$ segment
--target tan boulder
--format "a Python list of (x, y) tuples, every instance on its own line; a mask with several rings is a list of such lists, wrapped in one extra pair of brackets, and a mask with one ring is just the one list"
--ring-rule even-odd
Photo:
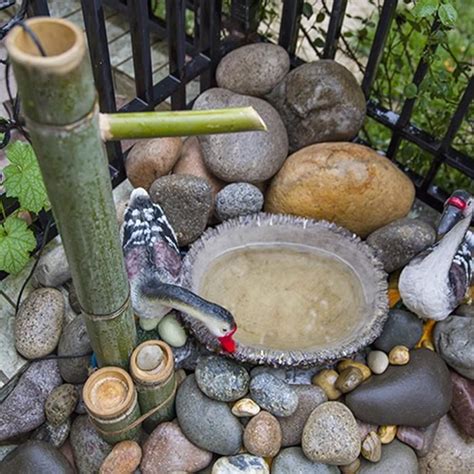
[(412, 206), (415, 196), (415, 190), (411, 180), (389, 160), (367, 147), (357, 144), (342, 142), (316, 144), (306, 147), (291, 155), (277, 174), (272, 180), (266, 195), (265, 210), (272, 213), (283, 213), (330, 221), (342, 226), (363, 237), (383, 226), (406, 215)]

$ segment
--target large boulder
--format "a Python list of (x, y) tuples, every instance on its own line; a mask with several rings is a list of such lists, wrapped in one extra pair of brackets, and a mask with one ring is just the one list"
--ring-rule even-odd
[(291, 155), (272, 181), (266, 195), (265, 210), (272, 213), (281, 213), (331, 221), (345, 227), (363, 237), (383, 226), (406, 215), (412, 206), (415, 196), (415, 190), (411, 180), (389, 160), (367, 147), (351, 143), (323, 143), (306, 147)]

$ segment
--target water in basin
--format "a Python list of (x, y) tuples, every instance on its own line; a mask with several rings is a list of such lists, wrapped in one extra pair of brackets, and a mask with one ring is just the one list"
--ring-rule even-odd
[(349, 265), (323, 252), (309, 251), (282, 246), (277, 248), (251, 247), (230, 251), (215, 259), (208, 269), (200, 285), (200, 295), (227, 308), (235, 317), (238, 327), (235, 337), (241, 343), (252, 346), (284, 350), (332, 347), (338, 341), (351, 338), (360, 325), (360, 318), (354, 316), (360, 314), (365, 303), (360, 281)]

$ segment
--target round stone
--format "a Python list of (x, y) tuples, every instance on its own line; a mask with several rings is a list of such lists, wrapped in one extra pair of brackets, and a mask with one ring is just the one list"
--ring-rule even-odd
[(340, 361), (337, 365), (337, 369), (340, 374), (343, 371), (348, 368), (353, 367), (357, 368), (362, 373), (363, 379), (363, 380), (367, 380), (371, 375), (372, 374), (370, 368), (366, 365), (360, 362), (355, 361), (351, 359), (345, 359)]
[(215, 400), (229, 402), (237, 400), (247, 394), (249, 386), (250, 377), (246, 369), (237, 363), (219, 356), (200, 357), (197, 364), (195, 374), (197, 384), (204, 394)]
[(382, 444), (388, 444), (393, 441), (397, 433), (397, 426), (395, 425), (383, 425), (378, 428), (378, 429), (377, 433), (379, 437)]
[(339, 376), (339, 374), (334, 370), (330, 369), (326, 369), (321, 371), (313, 377), (312, 382), (315, 385), (319, 387), (324, 391), (326, 395), (329, 400), (335, 400), (341, 397), (342, 393), (336, 386), (336, 382)]
[(290, 67), (290, 61), (289, 56), (285, 49), (271, 43), (256, 43), (243, 46), (232, 51), (221, 60), (217, 68), (216, 75), (216, 79), (218, 86), (232, 91), (236, 93), (257, 96), (263, 96), (271, 91), (285, 76), (288, 72)]
[(307, 458), (300, 447), (293, 447), (289, 448), (283, 449), (273, 461), (271, 474), (339, 474), (339, 469), (335, 466), (312, 461)]
[(380, 461), (382, 453), (382, 444), (380, 439), (377, 434), (372, 430), (365, 438), (362, 442), (361, 449), (361, 453), (364, 458), (374, 463), (376, 463)]
[(248, 454), (238, 454), (238, 455), (227, 457), (221, 457), (215, 462), (212, 468), (212, 474), (270, 474), (270, 471), (264, 459), (260, 457)]
[(336, 382), (336, 388), (343, 393), (347, 393), (351, 391), (363, 382), (364, 378), (362, 372), (356, 367), (349, 367), (341, 372)]
[(380, 461), (375, 463), (362, 459), (359, 474), (377, 474), (381, 473), (388, 474), (397, 474), (401, 473), (406, 474), (418, 474), (418, 460), (416, 455), (412, 449), (404, 444), (396, 440), (393, 441), (393, 442), (382, 447), (382, 455)]
[(217, 194), (216, 199), (215, 211), (217, 216), (220, 221), (224, 221), (233, 218), (258, 212), (262, 209), (264, 201), (264, 197), (261, 191), (254, 185), (247, 183), (233, 183), (226, 186)]
[(232, 407), (232, 412), (235, 416), (240, 417), (249, 417), (257, 415), (260, 411), (260, 407), (250, 398), (244, 398), (237, 401)]
[(281, 447), (282, 434), (279, 422), (274, 416), (267, 412), (260, 412), (259, 414), (250, 419), (245, 428), (243, 440), (246, 450), (250, 453), (259, 456), (272, 458), (277, 455)]
[(73, 413), (79, 397), (76, 387), (71, 384), (63, 384), (53, 390), (48, 397), (45, 404), (45, 415), (50, 424), (54, 426), (58, 426), (66, 422), (70, 415)]
[(350, 410), (343, 404), (339, 402), (325, 402), (314, 409), (307, 421), (303, 430), (302, 443), (302, 448), (304, 453), (311, 461), (324, 463), (334, 465), (342, 465), (351, 463), (359, 456), (361, 447), (358, 427), (355, 419)]
[(389, 358), (389, 363), (393, 365), (404, 365), (408, 363), (410, 359), (410, 355), (409, 350), (406, 346), (398, 345), (392, 348), (388, 356)]
[(53, 352), (57, 345), (60, 337), (63, 326), (65, 307), (64, 298), (61, 292), (54, 288), (41, 288), (31, 292), (27, 298), (21, 305), (15, 319), (15, 345), (18, 352), (27, 359), (34, 359), (44, 357)]
[(109, 454), (105, 459), (99, 470), (99, 474), (128, 474), (134, 472), (140, 464), (142, 455), (142, 451), (138, 443), (134, 441), (127, 440), (117, 443)]
[(276, 416), (282, 417), (291, 415), (296, 411), (298, 404), (298, 396), (292, 387), (276, 377), (268, 373), (262, 373), (252, 378), (250, 385), (250, 393), (252, 398), (260, 407)]
[(177, 320), (175, 312), (171, 312), (162, 319), (158, 325), (158, 330), (159, 334), (163, 341), (164, 341), (171, 346), (176, 348), (181, 347), (185, 345), (187, 340), (187, 335), (185, 330), (181, 323)]
[(150, 371), (153, 370), (159, 366), (163, 360), (164, 355), (162, 350), (159, 346), (153, 345), (147, 345), (140, 350), (137, 356), (136, 362), (139, 369), (146, 371)]
[(368, 354), (367, 359), (368, 365), (374, 374), (382, 374), (387, 369), (389, 365), (389, 361), (388, 357), (384, 352), (380, 351), (372, 351)]

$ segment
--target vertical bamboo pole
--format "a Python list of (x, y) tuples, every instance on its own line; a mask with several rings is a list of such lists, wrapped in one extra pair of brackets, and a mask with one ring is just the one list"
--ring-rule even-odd
[(99, 117), (95, 90), (83, 32), (69, 21), (39, 16), (26, 22), (36, 36), (48, 56), (44, 58), (26, 31), (20, 27), (13, 29), (7, 38), (6, 45), (18, 85), (25, 119), (40, 166), (57, 225), (59, 229), (93, 348), (100, 366), (109, 365), (127, 367), (129, 357), (136, 343), (136, 332), (129, 295), (129, 287), (124, 265), (106, 155), (99, 129)]

